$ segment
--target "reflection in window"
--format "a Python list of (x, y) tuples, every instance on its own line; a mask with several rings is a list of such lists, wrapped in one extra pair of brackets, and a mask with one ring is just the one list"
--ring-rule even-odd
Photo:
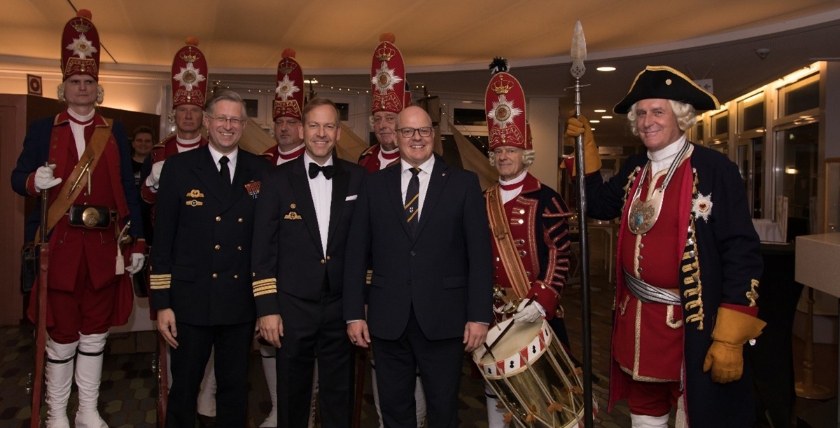
[(813, 123), (777, 132), (777, 139), (778, 144), (776, 184), (782, 195), (788, 197), (788, 240), (800, 235), (816, 233), (816, 215), (818, 135), (819, 123)]
[(749, 204), (753, 218), (762, 218), (762, 197), (764, 190), (763, 176), (761, 166), (762, 164), (764, 136), (750, 139), (748, 143), (744, 144), (740, 144), (737, 148), (736, 161), (738, 168), (746, 189)]
[(791, 85), (781, 90), (784, 98), (783, 104), (784, 106), (784, 116), (790, 115), (819, 107), (819, 79), (815, 78), (803, 82)]

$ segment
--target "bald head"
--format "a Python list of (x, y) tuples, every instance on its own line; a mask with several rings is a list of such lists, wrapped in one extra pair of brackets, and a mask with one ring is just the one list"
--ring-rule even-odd
[(402, 159), (414, 167), (418, 167), (432, 157), (433, 153), (435, 133), (430, 116), (422, 108), (415, 106), (405, 108), (398, 116), (396, 121), (397, 139), (397, 145), (400, 151), (400, 155)]

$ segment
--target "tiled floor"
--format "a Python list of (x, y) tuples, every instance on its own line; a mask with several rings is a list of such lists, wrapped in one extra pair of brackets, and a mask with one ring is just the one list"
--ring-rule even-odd
[[(106, 355), (99, 407), (100, 412), (111, 427), (154, 427), (156, 418), (155, 401), (156, 392), (155, 378), (151, 368), (152, 354)], [(28, 427), (30, 414), (29, 398), (25, 393), (27, 377), (33, 366), (33, 344), (31, 330), (25, 327), (1, 327), (0, 332), (0, 428)], [(592, 292), (592, 298), (593, 370), (601, 381), (593, 386), (593, 393), (602, 409), (595, 421), (595, 427), (613, 428), (630, 426), (628, 411), (625, 405), (618, 405), (611, 414), (606, 414), (609, 354), (609, 337), (613, 289), (604, 276), (592, 276), (592, 286), (598, 290)], [(469, 360), (465, 359), (461, 387), (459, 415), (462, 427), (487, 427), (483, 392), (483, 380), (472, 378)], [(258, 355), (253, 353), (249, 377), (251, 386), (250, 399), (251, 426), (256, 427), (269, 411), (270, 405)], [(569, 286), (564, 294), (563, 305), (566, 312), (566, 321), (574, 355), (581, 356), (580, 288)], [(365, 399), (362, 411), (362, 427), (371, 428), (378, 426), (368, 379), (365, 384)], [(834, 346), (824, 345), (817, 349), (817, 367), (831, 366), (837, 357)], [(816, 402), (799, 399), (797, 403), (797, 411), (814, 406)], [(794, 354), (800, 362), (801, 344), (795, 341)], [(70, 398), (70, 413), (75, 410), (76, 392)], [(819, 379), (834, 379), (828, 375)]]

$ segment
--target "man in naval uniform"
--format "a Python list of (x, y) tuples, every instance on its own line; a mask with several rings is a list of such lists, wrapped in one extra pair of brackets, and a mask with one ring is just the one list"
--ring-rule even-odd
[[(494, 293), (497, 297), (494, 307), (497, 322), (504, 320), (510, 312), (517, 321), (534, 322), (543, 318), (547, 319), (555, 334), (565, 347), (569, 346), (560, 300), (569, 269), (570, 241), (567, 219), (571, 214), (561, 196), (527, 172), (527, 166), (533, 163), (535, 153), (532, 147), (530, 129), (526, 122), (526, 109), (524, 91), (515, 77), (504, 71), (507, 67), (504, 59), (498, 58), (491, 65), (498, 71), (492, 78), (486, 90), (485, 105), (488, 119), (490, 162), (499, 173), (499, 183), (490, 187), (485, 193), (487, 211), (493, 237)], [(487, 385), (485, 389), (488, 412), (488, 423), (491, 428), (504, 428), (505, 409), (499, 403), (495, 392)], [(513, 313), (517, 308), (509, 303), (518, 302), (520, 311)], [(533, 303), (526, 304), (533, 297)]]
[[(208, 66), (205, 55), (198, 47), (199, 41), (193, 37), (187, 37), (185, 44), (174, 56), (171, 72), (173, 81), (172, 88), (173, 109), (169, 116), (176, 126), (176, 132), (154, 146), (151, 155), (144, 164), (144, 168), (141, 174), (141, 196), (145, 202), (151, 205), (152, 225), (154, 225), (155, 205), (159, 188), (160, 174), (167, 157), (207, 145), (208, 141), (201, 133), (201, 128), (207, 89)], [(212, 426), (216, 413), (215, 393), (217, 389), (213, 359), (209, 358), (198, 397), (198, 417), (201, 426)], [(170, 389), (172, 384), (171, 365), (167, 363), (167, 379)], [(156, 311), (150, 308), (150, 316), (152, 320), (157, 320)], [(168, 347), (166, 359), (172, 358)], [(147, 231), (148, 236), (153, 237), (153, 231)], [(149, 245), (153, 245), (153, 239), (149, 240)]]
[(637, 76), (628, 94), (613, 108), (616, 114), (626, 114), (633, 134), (639, 136), (648, 151), (629, 157), (619, 173), (605, 183), (597, 172), (600, 167), (597, 148), (586, 118), (568, 120), (567, 135), (572, 137), (583, 134), (588, 212), (592, 217), (607, 220), (621, 216), (616, 265), (621, 270), (617, 277), (609, 408), (622, 398), (628, 401), (633, 427), (667, 427), (670, 408), (677, 407), (676, 427), (748, 427), (753, 425), (753, 384), (749, 367), (744, 365), (745, 343), (758, 336), (765, 323), (757, 318), (758, 281), (763, 269), (758, 237), (752, 225), (745, 190), (737, 166), (723, 154), (686, 141), (685, 131), (695, 124), (697, 111), (719, 109), (718, 101), (678, 71), (664, 66), (649, 66)]
[[(279, 165), (296, 159), (304, 153), (305, 147), (303, 140), (300, 135), (302, 125), (301, 121), (304, 98), (303, 94), (304, 80), (301, 66), (295, 59), (296, 53), (294, 49), (288, 48), (282, 52), (281, 57), (277, 70), (277, 86), (275, 90), (275, 100), (273, 105), (274, 137), (278, 144), (261, 153), (274, 165)], [(272, 406), (270, 413), (260, 425), (261, 428), (277, 428), (277, 389), (276, 348), (264, 339), (260, 338), (260, 351), (262, 363)], [(315, 406), (314, 402), (317, 391), (317, 363), (314, 369), (312, 388), (313, 401), (310, 410), (309, 427), (314, 426)]]
[(364, 171), (361, 167), (335, 157), (333, 149), (341, 134), (339, 113), (332, 101), (321, 97), (309, 101), (303, 112), (303, 126), (300, 131), (306, 147), (304, 155), (294, 161), (272, 168), (263, 180), (262, 193), (256, 214), (253, 244), (253, 289), (259, 317), (260, 336), (277, 348), (278, 426), (286, 428), (306, 428), (309, 418), (313, 367), (317, 359), (321, 426), (328, 428), (350, 427), (352, 415), (353, 348), (346, 335), (342, 309), (343, 277), (346, 241)]
[(238, 144), (247, 121), (244, 102), (238, 94), (224, 91), (208, 102), (203, 124), (208, 129), (209, 145), (169, 157), (161, 173), (157, 199), (156, 242), (151, 251), (151, 307), (158, 311), (158, 330), (171, 347), (172, 381), (166, 419), (167, 427), (193, 427), (196, 417), (196, 402), (200, 384), (213, 348), (214, 366), (225, 369), (215, 372), (218, 384), (216, 425), (221, 426), (241, 426), (247, 420), (248, 361), (255, 323), (255, 306), (250, 284), (250, 260), (254, 213), (262, 174), (271, 166), (264, 158), (239, 149)]
[[(394, 45), (395, 37), (393, 33), (380, 34), (380, 42), (374, 51), (371, 70), (372, 97), (370, 122), (377, 142), (361, 154), (359, 163), (369, 174), (399, 163), (400, 155), (397, 145), (396, 124), (397, 116), (403, 109), (411, 104), (411, 94), (406, 83), (404, 60), (399, 49)], [(418, 374), (415, 389), (417, 427), (422, 427), (426, 417), (426, 402), (422, 383)], [(384, 427), (377, 383), (375, 361), (371, 358), (371, 379), (374, 403), (379, 419), (379, 428)]]
[[(13, 189), (23, 196), (37, 196), (39, 192), (49, 189), (48, 231), (51, 254), (48, 274), (46, 368), (47, 428), (70, 427), (66, 410), (75, 371), (79, 403), (75, 419), (75, 427), (107, 428), (97, 410), (104, 350), (109, 327), (126, 323), (133, 306), (129, 275), (142, 269), (145, 249), (138, 195), (134, 182), (128, 141), (122, 124), (105, 119), (95, 111), (95, 106), (102, 103), (104, 92), (98, 81), (100, 41), (89, 11), (81, 11), (65, 25), (61, 40), (61, 62), (63, 81), (58, 88), (58, 99), (67, 103), (67, 111), (32, 122), (11, 179)], [(39, 204), (26, 222), (26, 240), (36, 240), (40, 216)], [(29, 316), (33, 318), (38, 286), (37, 280), (31, 296)]]

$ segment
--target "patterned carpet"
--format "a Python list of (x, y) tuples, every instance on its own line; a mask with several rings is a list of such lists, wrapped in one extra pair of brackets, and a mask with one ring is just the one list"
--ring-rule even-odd
[[(100, 412), (110, 427), (154, 427), (156, 419), (155, 397), (157, 393), (151, 353), (106, 354), (99, 406)], [(0, 328), (0, 428), (28, 427), (30, 416), (29, 396), (25, 392), (28, 374), (34, 365), (31, 326)], [(603, 276), (593, 276), (593, 287), (598, 288), (592, 295), (593, 369), (601, 381), (592, 388), (601, 410), (594, 426), (610, 428), (626, 427), (630, 425), (626, 407), (619, 407), (610, 414), (605, 413), (608, 380), (607, 376), (612, 289)], [(461, 382), (459, 414), (460, 426), (482, 428), (487, 426), (485, 404), (482, 380), (473, 378), (470, 360), (465, 358)], [(250, 387), (249, 402), (252, 427), (256, 427), (270, 410), (270, 403), (262, 373), (259, 355), (255, 352), (252, 356), (249, 375)], [(565, 292), (563, 305), (566, 311), (566, 320), (574, 355), (581, 356), (580, 289), (570, 286)], [(365, 428), (378, 427), (378, 419), (374, 408), (368, 375), (365, 384), (365, 393), (361, 424)], [(75, 387), (70, 399), (69, 414), (74, 414), (77, 401)]]

